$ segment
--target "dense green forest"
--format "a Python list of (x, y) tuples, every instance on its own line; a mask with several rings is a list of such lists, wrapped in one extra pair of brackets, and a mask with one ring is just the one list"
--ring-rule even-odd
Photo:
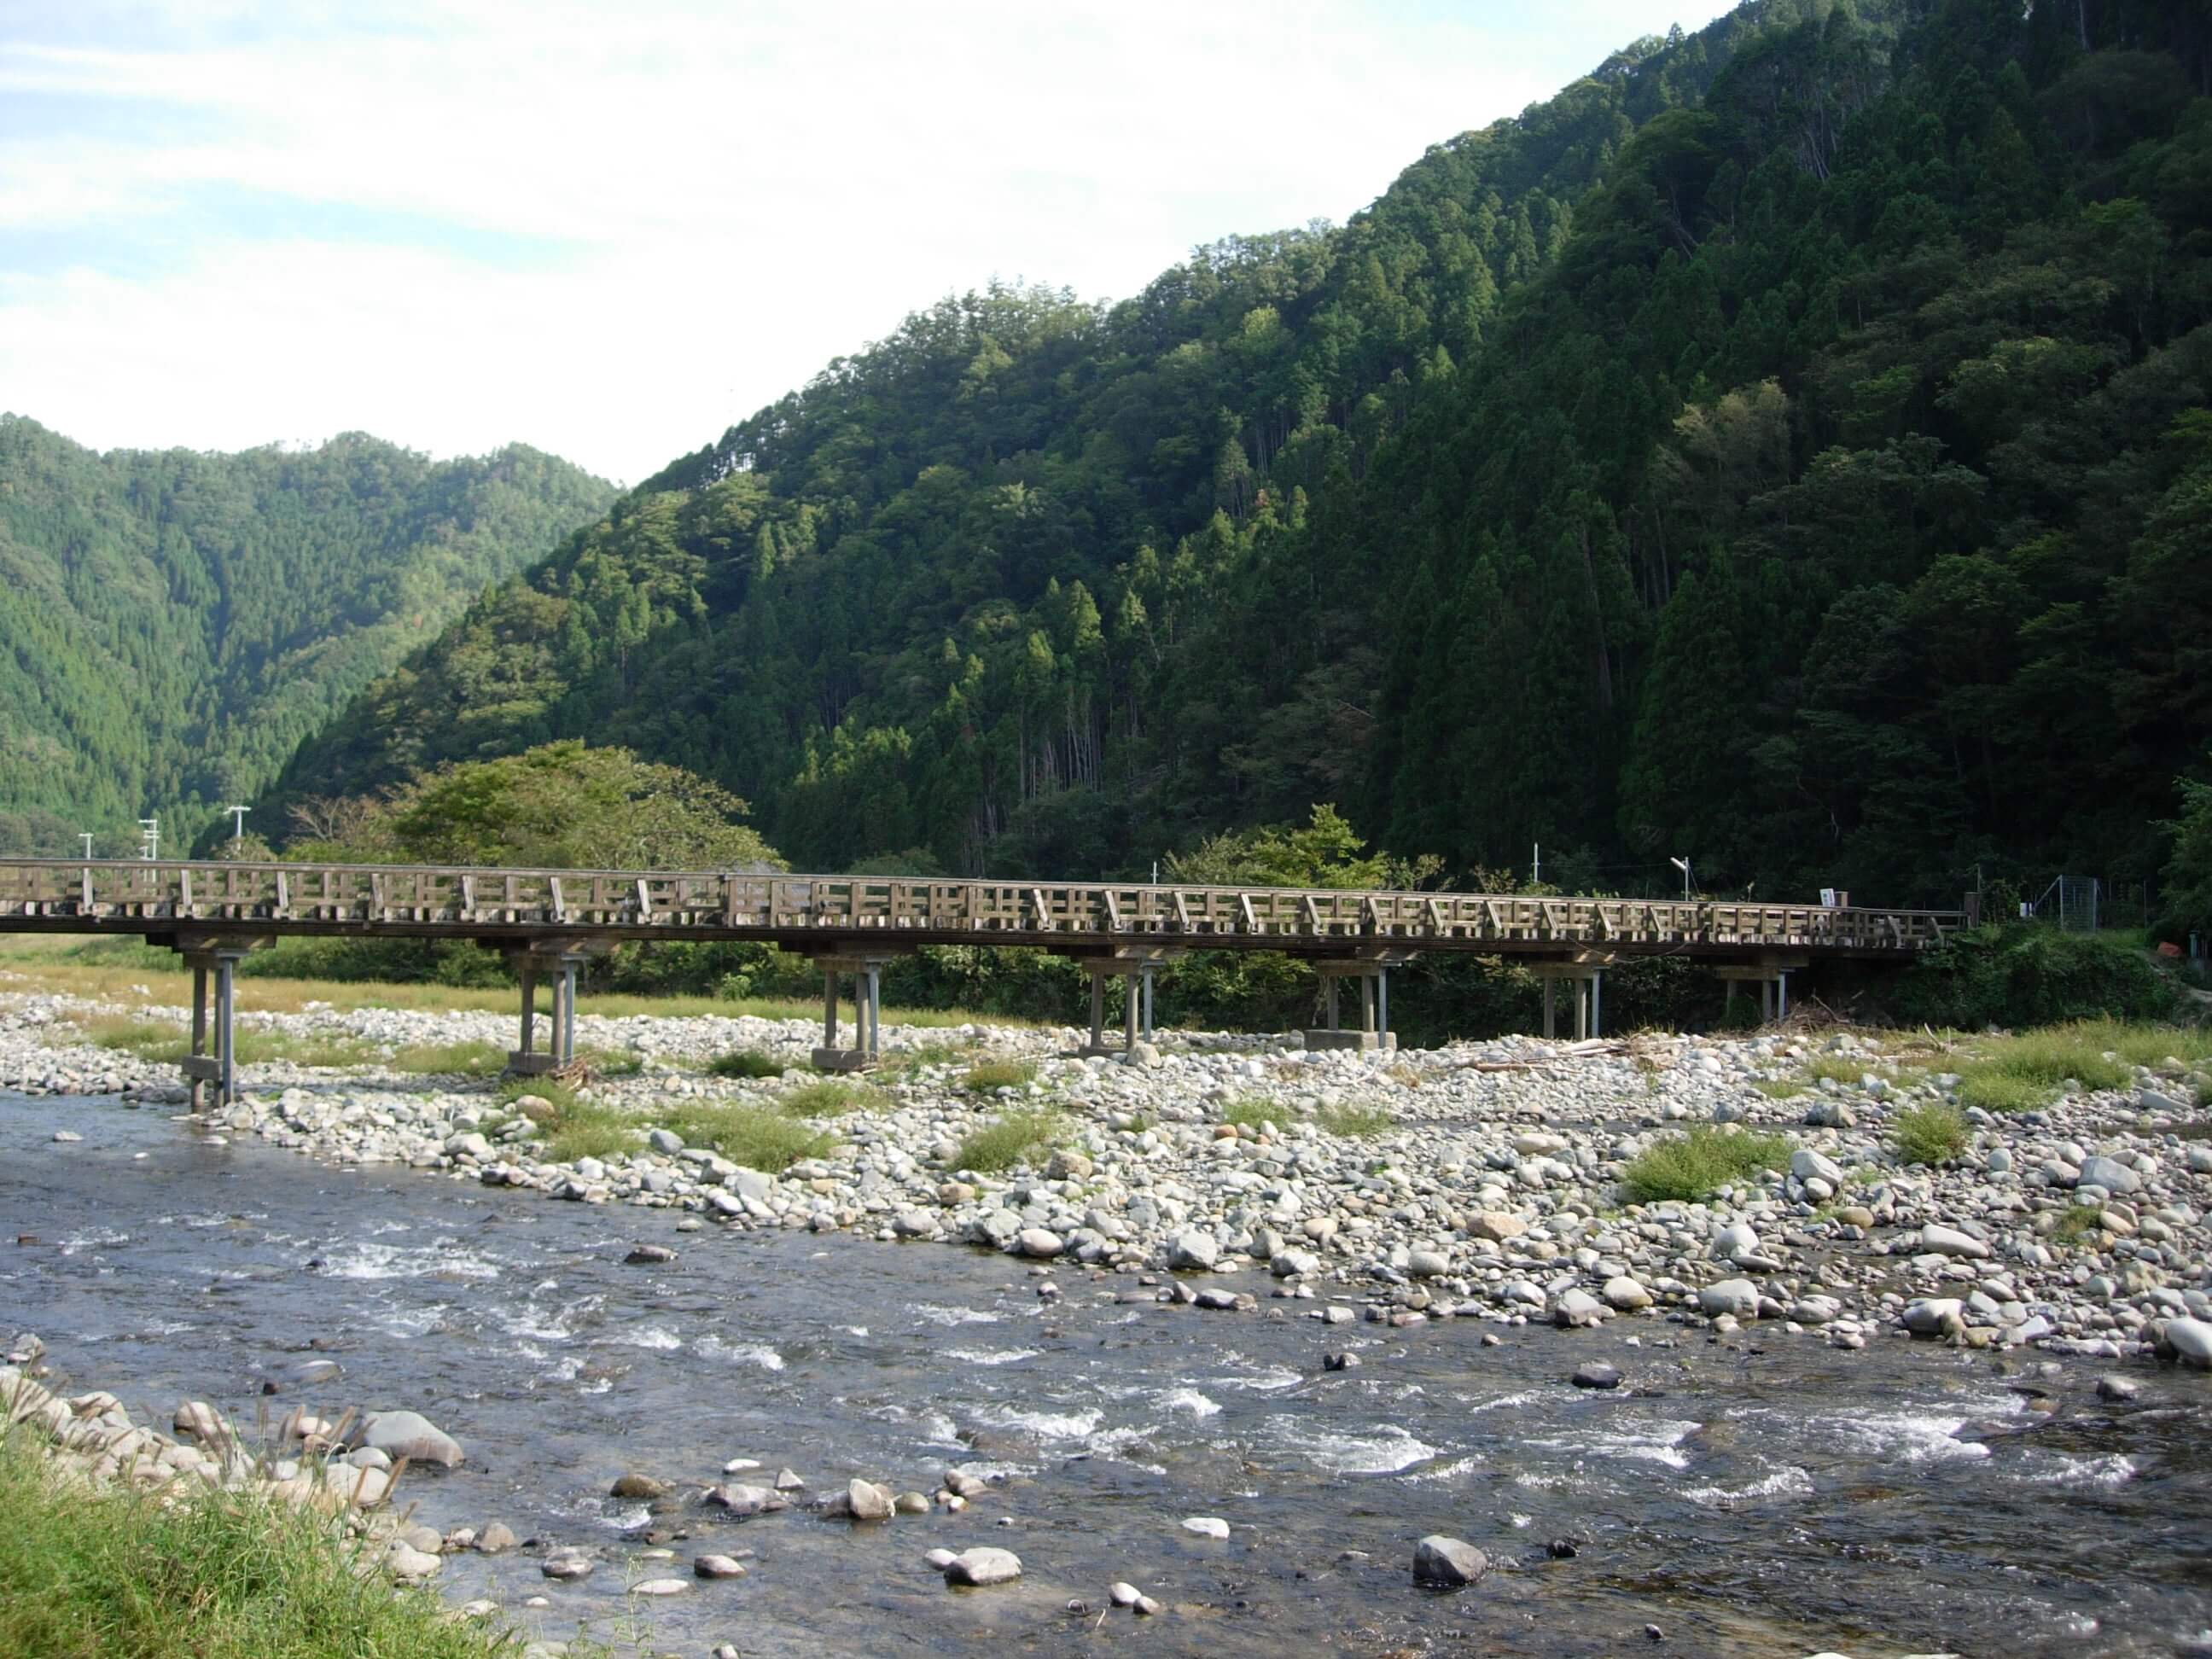
[(1754, 0), (1701, 33), (1638, 41), (1547, 104), (1432, 149), (1350, 223), (1216, 243), (1121, 304), (1003, 287), (944, 301), (648, 482), (372, 687), (289, 766), (268, 806), (382, 788), (429, 766), (579, 735), (700, 769), (753, 801), (762, 833), (798, 866), (1127, 873), (1228, 828), (1298, 821), (1328, 801), (1394, 856), (1440, 855), (1447, 880), (1522, 866), (1538, 840), (1554, 881), (1629, 888), (1688, 855), (1705, 884), (1952, 902), (1975, 876), (2155, 872), (2179, 774), (2203, 775), (2211, 727), (2212, 5), (2130, 0)]
[(137, 848), (137, 818), (161, 814), (166, 847), (181, 852), (225, 803), (252, 800), (297, 747), (374, 680), (441, 630), (483, 586), (523, 568), (610, 506), (614, 489), (562, 461), (518, 446), (483, 459), (439, 462), (357, 434), (302, 452), (270, 448), (227, 455), (176, 451), (93, 453), (21, 416), (0, 416), (0, 853), (76, 851), (78, 830), (99, 831), (98, 850), (111, 856)]

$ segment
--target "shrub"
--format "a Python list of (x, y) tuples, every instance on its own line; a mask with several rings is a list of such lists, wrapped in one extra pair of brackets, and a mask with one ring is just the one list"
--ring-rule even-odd
[(970, 1066), (963, 1080), (963, 1087), (973, 1092), (988, 1092), (1002, 1087), (1024, 1088), (1036, 1080), (1039, 1071), (1034, 1061), (983, 1061)]
[(1899, 979), (1890, 1000), (1903, 1023), (1971, 1030), (1990, 1025), (2045, 1025), (2070, 1021), (2107, 1019), (2154, 1021), (2169, 1017), (2177, 1007), (2176, 992), (2140, 950), (2115, 940), (2040, 926), (1990, 926), (1956, 934), (1941, 949), (1917, 959)]
[(1925, 1103), (1911, 1107), (1899, 1115), (1892, 1127), (1898, 1152), (1908, 1162), (1937, 1166), (1958, 1157), (1967, 1145), (1966, 1123), (1958, 1109), (1942, 1103)]
[(1064, 1117), (1055, 1110), (1006, 1114), (976, 1128), (962, 1141), (953, 1163), (958, 1168), (982, 1172), (1000, 1172), (1030, 1161), (1054, 1145), (1067, 1127)]
[(1699, 1200), (1757, 1172), (1777, 1170), (1785, 1165), (1792, 1148), (1784, 1136), (1706, 1125), (1656, 1141), (1629, 1164), (1622, 1176), (1623, 1194), (1630, 1203)]
[(710, 1075), (724, 1079), (761, 1079), (780, 1078), (786, 1068), (786, 1062), (758, 1050), (740, 1050), (718, 1056), (706, 1067)]
[(700, 1103), (689, 1105), (664, 1119), (665, 1126), (684, 1139), (687, 1145), (710, 1149), (738, 1164), (771, 1174), (780, 1173), (800, 1160), (825, 1156), (835, 1143), (827, 1133), (809, 1128), (784, 1113), (756, 1106), (724, 1103)]

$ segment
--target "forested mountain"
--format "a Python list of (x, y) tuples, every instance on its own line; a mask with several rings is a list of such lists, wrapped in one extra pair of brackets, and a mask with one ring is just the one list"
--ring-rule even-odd
[(524, 568), (609, 507), (616, 490), (565, 462), (518, 446), (485, 458), (440, 463), (362, 434), (346, 434), (308, 453), (270, 448), (227, 455), (176, 451), (93, 453), (20, 416), (0, 416), (0, 852), (76, 850), (78, 830), (100, 830), (103, 853), (136, 848), (137, 817), (161, 813), (165, 846), (180, 850), (223, 803), (251, 800), (296, 747), (373, 681), (439, 632), (483, 587)]
[(1607, 872), (1686, 854), (1708, 883), (1952, 900), (1977, 860), (1992, 875), (2063, 862), (2121, 874), (2155, 867), (2157, 818), (2212, 734), (2212, 6), (2136, 0), (1763, 0), (1692, 36), (1640, 41), (1545, 106), (1432, 149), (1349, 225), (1217, 243), (1117, 306), (1003, 288), (945, 302), (664, 471), (379, 683), (286, 769), (282, 796), (362, 791), (436, 763), (580, 734), (702, 769), (754, 801), (763, 834), (801, 868), (883, 859), (970, 871), (1131, 872), (1223, 826), (1299, 819), (1328, 799), (1395, 854), (1443, 854), (1450, 871), (1520, 864), (1538, 839), (1559, 878), (1620, 885)]

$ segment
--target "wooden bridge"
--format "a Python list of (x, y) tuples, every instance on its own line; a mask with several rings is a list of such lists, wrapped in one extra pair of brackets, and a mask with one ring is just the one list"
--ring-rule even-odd
[[(138, 935), (182, 951), (195, 969), (193, 1079), (231, 1090), (228, 1037), (233, 968), (253, 945), (280, 936), (464, 939), (507, 952), (522, 981), (521, 1046), (511, 1057), (518, 1071), (550, 1070), (573, 1056), (576, 971), (587, 954), (627, 940), (758, 941), (811, 956), (825, 973), (824, 1066), (865, 1066), (878, 1051), (880, 968), (896, 955), (930, 944), (1032, 947), (1072, 955), (1091, 975), (1091, 1047), (1102, 1049), (1104, 980), (1128, 978), (1123, 1048), (1149, 1033), (1152, 969), (1188, 949), (1279, 951), (1311, 960), (1327, 986), (1328, 1024), (1307, 1035), (1312, 1047), (1389, 1047), (1388, 969), (1420, 952), (1461, 952), (1515, 956), (1545, 980), (1547, 1035), (1553, 1030), (1555, 982), (1572, 988), (1577, 1036), (1595, 1032), (1603, 969), (1625, 957), (1668, 955), (1708, 958), (1725, 977), (1760, 982), (1767, 1012), (1786, 1012), (1787, 975), (1820, 957), (1902, 960), (1936, 945), (1964, 920), (1960, 912), (1714, 902), (1125, 884), (1079, 884), (747, 873), (574, 871), (269, 863), (0, 860), (0, 931)], [(541, 978), (554, 987), (552, 1051), (534, 1051), (535, 991)], [(839, 980), (851, 979), (859, 1020), (855, 1047), (837, 1046)], [(1361, 1024), (1346, 1030), (1338, 1018), (1340, 981), (1358, 981)], [(206, 1050), (209, 981), (215, 987), (216, 1050)]]

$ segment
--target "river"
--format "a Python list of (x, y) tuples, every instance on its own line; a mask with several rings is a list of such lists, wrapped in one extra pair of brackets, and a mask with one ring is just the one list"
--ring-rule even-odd
[[(388, 1169), (336, 1169), (254, 1143), (210, 1145), (190, 1126), (108, 1100), (0, 1098), (0, 1329), (38, 1332), (64, 1387), (111, 1389), (164, 1425), (179, 1398), (204, 1398), (246, 1424), (290, 1407), (418, 1409), (464, 1442), (465, 1467), (404, 1480), (400, 1497), (440, 1528), (503, 1520), (523, 1537), (597, 1551), (599, 1570), (571, 1586), (544, 1582), (531, 1555), (450, 1557), (440, 1583), (450, 1598), (547, 1596), (524, 1628), (690, 1654), (726, 1639), (748, 1654), (1061, 1652), (1138, 1638), (1158, 1653), (1419, 1652), (1779, 1654), (2167, 1654), (2212, 1644), (2212, 1377), (2138, 1370), (2138, 1401), (2101, 1405), (2089, 1364), (1995, 1358), (1887, 1340), (1856, 1354), (1776, 1330), (1719, 1340), (1652, 1319), (1573, 1334), (1455, 1320), (1407, 1329), (1320, 1323), (1255, 1277), (1256, 1316), (1155, 1304), (1136, 1279), (1060, 1267), (1055, 1300), (1019, 1261), (932, 1244), (896, 1247), (834, 1235), (679, 1233), (675, 1213), (589, 1206)], [(684, 1504), (660, 1516), (605, 1496), (616, 1475), (636, 1468), (696, 1491), (735, 1456), (794, 1469), (822, 1492), (857, 1474), (927, 1492), (955, 1465), (998, 1482), (969, 1510), (858, 1527), (793, 1510), (738, 1523)], [(1411, 1586), (1412, 1543), (1431, 1531), (1468, 1539), (1494, 1563), (1477, 1587), (1443, 1595)], [(949, 1592), (923, 1554), (974, 1543), (1012, 1547), (1025, 1565), (1016, 1586)], [(693, 1552), (751, 1549), (748, 1576), (647, 1604), (624, 1593), (639, 1578), (684, 1572)], [(314, 1346), (343, 1365), (338, 1383), (264, 1400), (259, 1383)], [(640, 1561), (624, 1534), (647, 1525), (688, 1530), (672, 1565)], [(1568, 1373), (1594, 1358), (1619, 1365), (1627, 1385), (1607, 1395), (1570, 1388)], [(1106, 1600), (1121, 1578), (1166, 1604), (1141, 1626)], [(673, 1264), (624, 1266), (636, 1243), (674, 1246)], [(1226, 1519), (1226, 1541), (1185, 1532), (1191, 1516)]]

